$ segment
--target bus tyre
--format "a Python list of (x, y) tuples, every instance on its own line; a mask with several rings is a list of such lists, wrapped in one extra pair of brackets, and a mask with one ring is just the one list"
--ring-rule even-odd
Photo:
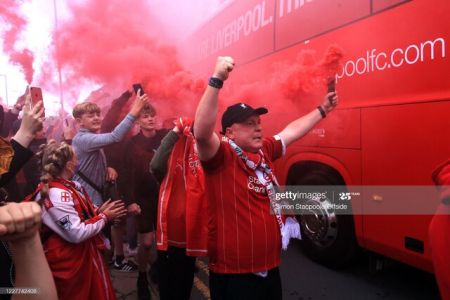
[[(344, 214), (339, 214), (332, 210), (326, 208), (328, 204), (332, 203), (334, 199), (312, 199), (312, 203), (315, 210), (301, 216), (296, 216), (301, 226), (302, 236), (301, 247), (303, 252), (311, 259), (325, 266), (332, 268), (340, 268), (348, 266), (356, 256), (358, 249), (355, 233), (353, 215)], [(302, 166), (295, 174), (300, 174), (296, 176), (290, 170), (289, 174), (295, 176), (288, 176), (288, 185), (337, 185), (344, 193), (346, 190), (343, 180), (337, 171), (327, 166), (317, 163), (312, 162)]]

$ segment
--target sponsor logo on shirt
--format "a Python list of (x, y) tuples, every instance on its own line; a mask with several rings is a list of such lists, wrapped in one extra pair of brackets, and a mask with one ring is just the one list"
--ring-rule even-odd
[(57, 221), (56, 220), (56, 224), (62, 228), (67, 231), (70, 231), (71, 229), (72, 223), (70, 222), (69, 215), (67, 215), (65, 216)]
[(248, 183), (247, 185), (248, 189), (261, 194), (266, 194), (266, 189), (264, 185), (260, 182), (258, 178), (253, 176), (249, 176), (248, 179)]

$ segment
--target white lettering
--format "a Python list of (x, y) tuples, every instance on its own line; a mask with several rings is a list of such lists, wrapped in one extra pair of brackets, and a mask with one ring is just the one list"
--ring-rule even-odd
[(421, 43), (421, 61), (423, 62), (424, 60), (425, 46), (428, 45), (430, 46), (430, 51), (431, 55), (430, 56), (431, 60), (434, 60), (434, 49), (435, 51), (434, 47), (436, 43), (436, 42), (440, 42), (441, 48), (441, 57), (444, 58), (445, 58), (445, 40), (442, 38), (438, 38), (433, 41), (428, 41)]
[[(411, 45), (407, 47), (405, 53), (405, 61), (409, 64), (413, 64), (417, 62), (419, 60), (420, 56), (420, 52), (419, 48), (415, 45)], [(416, 56), (415, 56), (414, 60), (410, 60), (408, 54), (411, 52), (410, 49), (415, 49), (416, 52), (415, 53)]]
[(298, 10), (303, 7), (306, 3), (310, 3), (314, 1), (315, 0), (280, 0), (279, 3), (279, 17), (281, 18), (294, 12)]
[[(356, 72), (361, 75), (362, 74), (366, 72), (367, 68), (367, 61), (363, 58), (359, 58), (356, 63)], [(360, 63), (362, 63), (362, 68), (360, 71), (359, 65), (360, 67)]]
[(204, 42), (200, 50), (201, 57), (213, 54), (225, 48), (226, 48), (239, 41), (242, 36), (248, 36), (256, 32), (272, 23), (273, 19), (272, 15), (266, 15), (266, 1), (264, 0), (257, 4), (253, 7), (227, 24), (221, 29), (219, 30), (210, 37), (210, 43)]
[[(375, 64), (377, 69), (380, 70), (384, 70), (387, 66), (386, 60), (387, 56), (385, 53), (381, 53), (377, 55), (376, 58)], [(384, 57), (385, 62), (384, 63), (382, 67), (379, 66), (379, 61), (377, 60), (381, 57)]]
[(428, 60), (433, 60), (439, 58), (446, 58), (446, 50), (445, 39), (441, 38), (437, 38), (433, 40), (429, 40), (416, 44), (409, 45), (404, 48), (396, 48), (389, 53), (384, 52), (376, 53), (376, 49), (367, 50), (365, 57), (360, 57), (355, 60), (349, 60), (344, 63), (344, 67), (337, 73), (336, 78), (340, 79), (346, 76), (350, 77), (356, 74), (360, 75), (371, 72), (377, 71), (381, 71), (392, 68), (399, 68), (406, 64), (411, 65)]
[[(348, 61), (345, 66), (345, 72), (347, 76), (353, 76), (355, 72), (355, 63), (352, 61)], [(349, 66), (352, 66), (352, 72), (349, 72), (348, 69)]]
[(402, 65), (403, 63), (403, 59), (402, 57), (399, 63), (397, 63), (399, 64), (395, 63), (394, 58), (395, 54), (399, 52), (403, 57), (403, 50), (399, 48), (398, 48), (394, 50), (391, 55), (391, 62), (394, 67), (398, 67)]

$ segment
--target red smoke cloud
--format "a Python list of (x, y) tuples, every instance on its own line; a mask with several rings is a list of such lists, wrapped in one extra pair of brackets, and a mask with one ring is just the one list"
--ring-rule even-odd
[[(245, 102), (253, 106), (266, 106), (269, 110), (269, 114), (262, 117), (265, 125), (269, 132), (274, 133), (286, 126), (289, 121), (295, 119), (311, 110), (322, 102), (327, 90), (326, 85), (329, 79), (335, 77), (338, 69), (339, 69), (344, 55), (342, 49), (336, 45), (331, 45), (321, 57), (314, 50), (303, 50), (299, 52), (293, 60), (278, 61), (271, 66), (271, 70), (269, 74), (262, 72), (260, 81), (255, 81), (251, 83), (234, 83), (233, 81), (225, 83), (219, 104), (222, 113), (227, 106), (239, 102)], [(274, 119), (270, 117), (276, 114), (280, 119)], [(232, 79), (235, 74), (231, 73), (230, 78)], [(239, 68), (232, 72), (240, 72)]]
[(327, 83), (329, 78), (334, 78), (341, 64), (343, 53), (342, 49), (336, 45), (331, 45), (321, 60), (317, 61), (315, 51), (309, 50), (302, 51), (297, 55), (296, 60), (282, 63), (278, 66), (279, 72), (276, 73), (275, 79), (278, 83), (283, 96), (287, 99), (295, 101), (303, 96), (310, 94), (315, 90), (322, 87)]
[(335, 77), (338, 72), (342, 66), (342, 60), (344, 56), (343, 50), (338, 45), (334, 44), (330, 46), (329, 47), (321, 64), (325, 74), (325, 76), (330, 77)]
[[(95, 82), (103, 87), (96, 93), (92, 93), (89, 99), (99, 102), (103, 106), (129, 88), (133, 82), (141, 82), (161, 115), (165, 117), (180, 115), (193, 116), (197, 105), (205, 86), (205, 79), (199, 79), (184, 69), (178, 59), (178, 51), (184, 51), (171, 44), (174, 39), (166, 34), (164, 26), (159, 23), (144, 1), (97, 0), (93, 1), (69, 2), (68, 7), (71, 17), (59, 21), (59, 30), (54, 33), (54, 44), (53, 55), (44, 68), (40, 84), (49, 90), (57, 91), (57, 87), (54, 83), (58, 61), (62, 67), (64, 91), (67, 104), (72, 105), (78, 97), (79, 87), (88, 82)], [(313, 94), (319, 89), (324, 96), (327, 78), (333, 75), (338, 67), (342, 58), (342, 51), (336, 46), (331, 46), (321, 59), (314, 51), (301, 51), (294, 60), (279, 62), (272, 66), (272, 73), (259, 81), (249, 84), (232, 85), (227, 82), (221, 96), (223, 106), (238, 101), (246, 101), (252, 104), (265, 104), (282, 109), (293, 105), (298, 107), (313, 98), (317, 101), (317, 97)]]
[[(325, 86), (329, 78), (335, 77), (337, 72), (340, 67), (343, 56), (343, 52), (341, 48), (336, 45), (331, 45), (322, 58), (318, 58), (316, 51), (310, 50), (303, 50), (298, 53), (294, 60), (279, 61), (273, 64), (271, 74), (267, 75), (261, 76), (262, 80), (249, 84), (245, 84), (234, 87), (228, 90), (227, 97), (235, 99), (247, 99), (251, 102), (269, 98), (275, 99), (279, 102), (286, 104), (299, 104), (302, 99), (309, 97), (317, 92), (325, 94), (326, 88)], [(270, 77), (270, 82), (265, 81)]]
[(21, 1), (15, 0), (2, 0), (0, 3), (0, 18), (3, 23), (2, 29), (3, 43), (3, 49), (6, 55), (8, 55), (11, 63), (19, 66), (24, 74), (25, 78), (28, 83), (31, 83), (33, 79), (34, 70), (32, 65), (34, 60), (34, 57), (32, 52), (26, 48), (18, 50), (15, 44), (21, 39), (21, 35), (27, 24), (26, 20), (19, 11), (21, 3)]
[(68, 102), (71, 106), (77, 97), (78, 88), (87, 81), (94, 82), (103, 86), (102, 90), (112, 95), (111, 101), (134, 83), (141, 82), (145, 90), (155, 102), (160, 111), (167, 111), (167, 116), (176, 113), (193, 113), (192, 101), (197, 100), (203, 90), (204, 84), (185, 71), (178, 62), (177, 53), (175, 47), (168, 44), (162, 25), (158, 23), (147, 6), (146, 1), (134, 0), (129, 1), (115, 0), (98, 0), (79, 3), (70, 2), (69, 7), (71, 17), (64, 21), (60, 22), (58, 32), (54, 33), (55, 48), (53, 52), (54, 56), (46, 65), (47, 72), (41, 77), (41, 84), (50, 89), (54, 89), (51, 83), (55, 74), (58, 61), (62, 69), (65, 94), (69, 96)]

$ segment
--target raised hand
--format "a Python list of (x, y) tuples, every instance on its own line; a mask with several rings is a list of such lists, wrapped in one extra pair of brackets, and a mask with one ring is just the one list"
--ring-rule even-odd
[(191, 130), (191, 128), (193, 124), (193, 120), (189, 118), (185, 117), (179, 117), (181, 118), (177, 118), (174, 122), (177, 129), (175, 132), (180, 133), (186, 134), (187, 136)]
[(336, 92), (329, 92), (324, 98), (322, 105), (322, 106), (327, 114), (328, 113), (332, 111), (338, 104), (339, 100)]
[(228, 78), (229, 74), (233, 69), (235, 64), (233, 58), (228, 56), (219, 56), (217, 59), (216, 64), (212, 78), (213, 77), (214, 77), (224, 81)]
[(8, 203), (7, 205), (0, 207), (0, 240), (7, 241), (17, 241), (23, 239), (29, 238), (37, 233), (39, 227), (41, 222), (41, 208), (36, 202), (23, 202), (21, 203)]
[(130, 110), (130, 114), (137, 118), (144, 107), (149, 104), (149, 98), (147, 94), (142, 94), (142, 91), (139, 89), (134, 101)]

